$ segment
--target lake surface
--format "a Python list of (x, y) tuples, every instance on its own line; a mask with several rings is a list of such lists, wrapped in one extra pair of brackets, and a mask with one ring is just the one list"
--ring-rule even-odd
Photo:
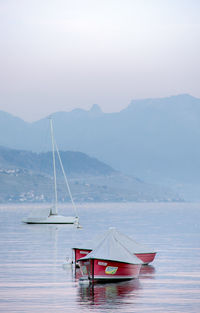
[[(56, 313), (65, 312), (73, 313), (86, 312), (138, 312), (174, 312), (200, 313), (200, 204), (188, 203), (96, 203), (90, 204), (77, 205), (82, 229), (78, 229), (73, 226), (65, 225), (28, 225), (21, 222), (22, 218), (28, 216), (30, 211), (36, 215), (42, 210), (46, 210), (47, 205), (0, 205), (0, 312), (6, 313), (19, 312), (52, 312)], [(70, 266), (63, 266), (67, 256), (71, 256), (71, 248), (74, 244), (78, 244), (86, 239), (91, 239), (111, 226), (115, 226), (119, 231), (132, 237), (138, 242), (147, 244), (156, 249), (158, 253), (152, 265), (143, 267), (139, 279), (133, 280), (129, 282), (95, 285), (94, 289), (87, 287), (80, 287), (78, 279), (79, 272), (75, 277), (74, 272)], [(59, 213), (68, 214), (71, 204), (67, 204), (66, 208), (62, 205)]]

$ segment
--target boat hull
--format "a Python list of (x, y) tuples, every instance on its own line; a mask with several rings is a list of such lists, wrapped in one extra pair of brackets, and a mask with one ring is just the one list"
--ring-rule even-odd
[(91, 249), (85, 249), (73, 248), (75, 255), (75, 259), (77, 260), (85, 256), (93, 250)]
[(146, 265), (150, 263), (154, 260), (156, 253), (156, 252), (152, 253), (140, 253), (136, 254), (138, 253), (134, 254), (140, 259), (143, 261), (144, 265)]
[(83, 257), (85, 256), (93, 250), (91, 249), (85, 249), (73, 248), (74, 253), (75, 263), (78, 265), (77, 259), (78, 260)]
[(81, 272), (83, 276), (88, 276), (89, 280), (94, 280), (95, 282), (110, 281), (115, 281), (128, 280), (136, 278), (138, 278), (141, 267), (141, 264), (132, 264), (121, 262), (114, 261), (110, 260), (92, 259), (86, 260), (79, 260), (78, 262), (80, 266)]

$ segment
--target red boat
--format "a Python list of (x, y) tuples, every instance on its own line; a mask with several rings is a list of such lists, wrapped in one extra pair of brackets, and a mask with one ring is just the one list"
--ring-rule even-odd
[(85, 256), (93, 250), (91, 249), (84, 249), (76, 248), (72, 248), (72, 249), (74, 253), (74, 264), (75, 262), (76, 266), (80, 266), (79, 265), (77, 261), (79, 259)]
[(93, 242), (86, 243), (86, 244), (82, 246), (82, 248), (79, 247), (73, 248), (74, 253), (75, 263), (79, 259), (85, 256), (94, 249), (96, 244), (97, 245), (106, 235), (109, 231), (113, 232), (117, 240), (121, 242), (129, 251), (143, 261), (144, 264), (146, 265), (150, 263), (154, 260), (156, 253), (156, 251), (145, 245), (141, 244), (138, 243), (131, 238), (121, 233), (114, 228), (110, 228), (110, 230), (103, 235), (105, 236), (102, 236)]
[(115, 238), (115, 234), (113, 229), (111, 229), (104, 238), (98, 245), (95, 249), (85, 256), (77, 260), (80, 265), (82, 275), (88, 277), (92, 281), (96, 282), (101, 281), (112, 281), (127, 280), (135, 278), (139, 276), (140, 269), (143, 262), (138, 258), (134, 255)]

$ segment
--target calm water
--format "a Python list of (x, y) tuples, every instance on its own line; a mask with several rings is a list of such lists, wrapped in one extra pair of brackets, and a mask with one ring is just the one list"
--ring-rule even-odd
[[(41, 211), (41, 206), (20, 205), (0, 206), (0, 312), (27, 312), (73, 312), (138, 312), (191, 312), (200, 312), (200, 204), (172, 203), (165, 204), (139, 203), (117, 204), (90, 204), (78, 205), (79, 214), (83, 229), (77, 229), (73, 226), (28, 225), (21, 223), (21, 219), (29, 214), (30, 210), (37, 212)], [(74, 275), (71, 267), (63, 268), (66, 256), (71, 256), (71, 247), (85, 239), (89, 239), (106, 230), (111, 226), (115, 226), (122, 232), (133, 237), (139, 242), (148, 244), (159, 251), (153, 264), (143, 268), (139, 279), (121, 283), (95, 285), (94, 290), (87, 287), (80, 287), (78, 280)], [(60, 213), (68, 212), (62, 207)]]

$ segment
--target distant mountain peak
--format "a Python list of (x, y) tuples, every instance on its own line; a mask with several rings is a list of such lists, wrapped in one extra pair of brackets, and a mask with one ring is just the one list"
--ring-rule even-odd
[(96, 115), (101, 114), (103, 113), (99, 105), (97, 104), (93, 104), (89, 112)]
[(148, 107), (152, 107), (153, 105), (157, 107), (161, 105), (164, 107), (169, 106), (173, 107), (182, 108), (185, 106), (187, 106), (191, 107), (192, 103), (199, 103), (199, 99), (189, 94), (185, 93), (186, 94), (171, 95), (171, 96), (155, 98), (133, 99), (128, 106), (124, 111), (135, 109), (136, 107), (140, 109), (143, 107), (144, 108)]
[(186, 93), (182, 94), (172, 95), (164, 97), (149, 98), (145, 98), (133, 99), (131, 102), (131, 103), (137, 101), (137, 102), (140, 101), (157, 101), (169, 99), (195, 99), (195, 97), (189, 94)]

